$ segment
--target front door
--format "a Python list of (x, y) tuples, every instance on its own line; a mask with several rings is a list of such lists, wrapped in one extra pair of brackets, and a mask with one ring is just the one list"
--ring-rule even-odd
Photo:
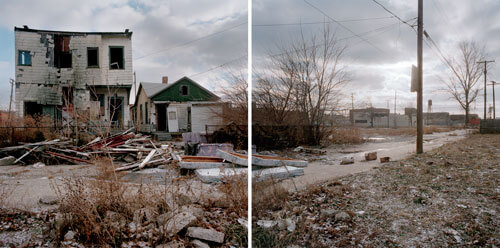
[(177, 107), (175, 106), (170, 106), (167, 108), (168, 126), (168, 132), (178, 132), (178, 122)]
[(112, 126), (121, 126), (123, 123), (123, 97), (112, 97), (110, 98), (109, 109), (109, 114), (111, 121)]
[(157, 107), (157, 121), (158, 131), (167, 131), (167, 120), (166, 115), (167, 110), (166, 105), (162, 104), (158, 104)]

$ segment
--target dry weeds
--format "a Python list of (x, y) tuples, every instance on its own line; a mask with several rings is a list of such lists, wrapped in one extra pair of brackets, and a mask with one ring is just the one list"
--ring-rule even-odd
[(263, 245), (257, 247), (285, 247), (292, 244), (308, 247), (439, 247), (457, 246), (479, 247), (500, 245), (500, 167), (500, 139), (498, 135), (472, 135), (466, 139), (446, 145), (425, 154), (412, 157), (400, 162), (392, 162), (372, 171), (349, 176), (316, 186), (304, 191), (288, 195), (281, 210), (266, 209), (254, 210), (259, 219), (297, 218), (297, 229), (293, 232), (275, 228), (268, 229), (254, 226), (254, 243)]

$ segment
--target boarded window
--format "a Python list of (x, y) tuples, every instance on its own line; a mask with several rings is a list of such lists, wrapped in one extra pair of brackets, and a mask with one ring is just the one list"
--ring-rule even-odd
[(100, 116), (104, 116), (105, 114), (105, 99), (104, 94), (91, 94), (91, 101), (94, 101), (99, 102), (99, 114)]
[(170, 120), (176, 120), (177, 119), (176, 116), (176, 112), (175, 111), (172, 111), (168, 112), (169, 121)]
[(110, 47), (109, 50), (110, 65), (110, 69), (124, 69), (124, 48), (122, 47)]
[(58, 68), (72, 68), (72, 54), (70, 48), (70, 36), (54, 35), (54, 66)]
[(18, 57), (18, 65), (30, 66), (31, 64), (31, 56), (29, 51), (21, 50), (19, 50)]
[(185, 85), (182, 85), (180, 89), (180, 92), (182, 96), (188, 96), (189, 94), (189, 87)]
[(99, 67), (99, 63), (98, 60), (99, 56), (98, 49), (97, 47), (91, 47), (87, 48), (87, 57), (88, 67)]

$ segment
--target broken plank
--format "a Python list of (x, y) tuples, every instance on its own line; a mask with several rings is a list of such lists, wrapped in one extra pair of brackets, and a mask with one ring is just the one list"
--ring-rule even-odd
[(151, 159), (156, 152), (156, 150), (152, 150), (148, 155), (141, 163), (139, 166), (139, 169), (142, 169)]
[(39, 147), (41, 146), (36, 146), (34, 147), (20, 157), (16, 160), (15, 160), (13, 164), (15, 164), (19, 162), (25, 157), (29, 154), (34, 150), (38, 148)]
[(53, 152), (49, 151), (46, 151), (46, 153), (56, 157), (62, 158), (69, 161), (76, 161), (84, 163), (91, 164), (90, 162), (85, 160), (73, 157), (66, 155)]

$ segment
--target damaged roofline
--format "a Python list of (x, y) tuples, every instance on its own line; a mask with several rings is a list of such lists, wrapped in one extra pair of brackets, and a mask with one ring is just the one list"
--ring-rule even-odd
[(126, 28), (125, 32), (82, 32), (62, 31), (46, 30), (42, 30), (26, 28), (15, 27), (14, 30), (16, 31), (29, 32), (42, 33), (53, 34), (70, 35), (74, 36), (83, 35), (112, 35), (127, 36), (131, 36), (133, 32), (127, 30)]

